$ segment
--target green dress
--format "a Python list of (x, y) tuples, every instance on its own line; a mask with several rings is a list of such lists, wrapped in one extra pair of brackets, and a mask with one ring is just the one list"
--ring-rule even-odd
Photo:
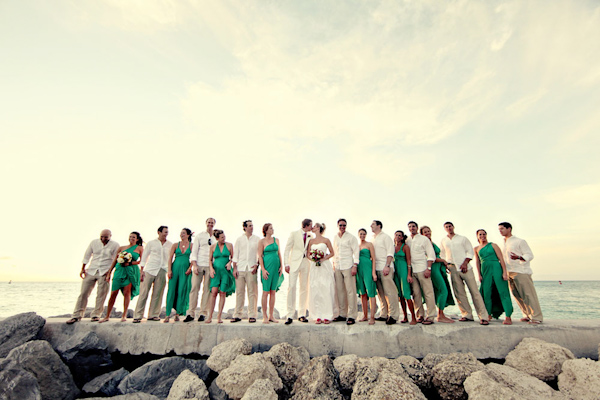
[(263, 251), (263, 260), (265, 268), (269, 274), (268, 278), (266, 280), (263, 278), (262, 271), (260, 273), (263, 292), (268, 292), (273, 290), (278, 291), (284, 279), (283, 273), (279, 276), (280, 262), (280, 258), (278, 252), (279, 248), (274, 237), (273, 239), (273, 243), (265, 247)]
[[(449, 305), (455, 305), (452, 295), (450, 284), (447, 278), (446, 269), (445, 265), (442, 263), (436, 262), (438, 263), (433, 263), (431, 271), (431, 277), (437, 306), (440, 310), (444, 310)], [(438, 259), (440, 254), (440, 249), (436, 244), (432, 242), (436, 256)]]
[[(121, 289), (123, 291), (124, 288), (130, 284), (132, 285), (131, 290), (131, 299), (132, 299), (139, 294), (140, 278), (140, 271), (138, 265), (132, 265), (124, 266), (117, 262), (113, 277), (111, 289), (113, 291)], [(132, 255), (132, 261), (138, 261), (140, 257), (139, 253), (135, 252), (135, 249), (137, 249), (138, 245), (134, 245), (127, 249), (124, 250)]]
[(411, 287), (407, 280), (408, 276), (408, 267), (406, 259), (406, 255), (403, 249), (406, 244), (402, 244), (398, 252), (395, 253), (394, 258), (394, 264), (395, 268), (394, 275), (394, 281), (398, 289), (398, 293), (402, 295), (406, 299), (411, 299)]
[(169, 316), (173, 307), (178, 315), (185, 315), (189, 305), (189, 295), (191, 288), (191, 274), (187, 275), (185, 274), (189, 267), (190, 263), (191, 243), (183, 254), (181, 251), (179, 242), (175, 251), (175, 258), (172, 264), (172, 277), (168, 283), (168, 290), (166, 302), (166, 315)]
[(502, 268), (492, 244), (491, 242), (478, 251), (481, 267), (482, 281), (480, 287), (480, 292), (483, 298), (487, 311), (492, 317), (497, 318), (504, 312), (507, 317), (511, 317), (513, 310), (512, 302), (509, 289), (508, 282), (502, 278)]
[(373, 280), (372, 273), (372, 264), (371, 257), (369, 249), (365, 248), (360, 250), (359, 257), (359, 263), (357, 269), (356, 283), (357, 287), (357, 293), (362, 296), (366, 294), (369, 298), (373, 298), (377, 295), (376, 284)]
[(227, 270), (226, 265), (229, 261), (230, 253), (225, 243), (223, 246), (223, 250), (221, 252), (218, 242), (213, 253), (213, 268), (215, 272), (214, 278), (211, 278), (210, 284), (210, 288), (217, 287), (220, 292), (224, 292), (228, 297), (235, 292), (235, 279), (232, 270)]

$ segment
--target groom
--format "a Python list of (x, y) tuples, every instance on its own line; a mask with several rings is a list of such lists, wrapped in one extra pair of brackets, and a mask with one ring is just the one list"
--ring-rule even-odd
[(312, 220), (305, 218), (302, 222), (302, 229), (292, 232), (287, 241), (284, 253), (284, 260), (285, 270), (289, 275), (289, 279), (287, 301), (287, 319), (285, 323), (287, 325), (292, 323), (296, 307), (296, 289), (298, 278), (300, 278), (300, 283), (299, 287), (300, 295), (300, 302), (298, 314), (299, 316), (298, 320), (302, 322), (308, 322), (306, 317), (309, 271), (309, 264), (306, 252), (308, 242), (312, 237), (311, 233), (312, 227)]

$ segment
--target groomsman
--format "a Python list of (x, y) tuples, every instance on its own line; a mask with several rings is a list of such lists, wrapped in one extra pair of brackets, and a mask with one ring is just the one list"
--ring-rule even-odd
[(287, 299), (287, 319), (285, 323), (287, 325), (291, 324), (296, 310), (296, 289), (299, 278), (299, 292), (300, 301), (298, 313), (299, 317), (298, 320), (302, 322), (308, 322), (306, 316), (307, 308), (309, 269), (309, 262), (307, 256), (307, 245), (312, 236), (311, 232), (313, 227), (311, 219), (304, 219), (300, 230), (292, 232), (287, 241), (284, 253), (284, 260), (285, 270), (289, 275), (289, 279)]
[[(413, 299), (416, 312), (418, 317), (422, 324), (427, 325), (433, 324), (437, 313), (433, 285), (431, 279), (431, 267), (436, 258), (435, 252), (431, 241), (426, 237), (418, 233), (418, 224), (411, 220), (408, 224), (408, 228), (411, 234), (407, 241), (411, 251), (411, 260), (413, 275), (413, 281), (411, 285), (413, 293)], [(425, 314), (422, 301), (424, 296), (427, 308), (427, 318), (423, 318)]]
[(160, 226), (158, 229), (158, 238), (148, 242), (144, 250), (140, 265), (140, 295), (135, 309), (133, 323), (141, 323), (150, 289), (152, 289), (152, 294), (148, 314), (147, 321), (160, 321), (159, 315), (161, 310), (162, 302), (166, 281), (166, 276), (168, 265), (168, 257), (173, 244), (166, 239), (168, 235), (168, 226)]
[(259, 237), (253, 234), (253, 223), (251, 220), (243, 221), (243, 226), (244, 234), (237, 239), (234, 246), (233, 265), (233, 274), (236, 279), (236, 305), (232, 323), (241, 321), (246, 287), (248, 292), (248, 315), (250, 324), (256, 322), (257, 314), (257, 281), (258, 259), (257, 252)]
[(535, 257), (526, 241), (517, 237), (512, 235), (512, 225), (506, 221), (499, 224), (499, 232), (504, 238), (503, 254), (509, 277), (509, 282), (511, 291), (523, 314), (522, 322), (527, 322), (530, 324), (539, 324), (543, 322), (543, 317), (536, 290), (532, 280), (532, 270), (530, 266), (530, 261)]
[(333, 262), (334, 266), (334, 273), (339, 310), (339, 314), (333, 321), (345, 321), (349, 325), (354, 324), (357, 317), (357, 301), (356, 278), (360, 247), (357, 238), (346, 231), (347, 221), (341, 217), (338, 221), (339, 232), (334, 239), (333, 246), (335, 254)]
[(108, 271), (119, 250), (119, 244), (111, 239), (112, 235), (110, 230), (105, 229), (100, 232), (100, 239), (96, 239), (91, 242), (87, 248), (84, 255), (82, 267), (79, 275), (83, 279), (81, 287), (81, 291), (76, 303), (72, 318), (65, 323), (72, 324), (81, 320), (84, 315), (89, 297), (96, 283), (98, 284), (95, 308), (91, 315), (91, 322), (97, 322), (101, 316), (104, 308), (104, 303), (109, 290), (109, 283), (105, 279)]
[(454, 232), (454, 226), (452, 222), (445, 222), (444, 227), (448, 235), (442, 239), (440, 257), (448, 262), (448, 267), (451, 273), (451, 278), (453, 291), (458, 303), (462, 316), (459, 321), (463, 322), (468, 321), (473, 321), (472, 309), (469, 303), (465, 288), (465, 284), (468, 288), (481, 324), (488, 325), (488, 313), (481, 295), (478, 288), (476, 279), (471, 266), (470, 262), (474, 257), (474, 252), (472, 244), (466, 237), (459, 235)]
[(208, 313), (208, 308), (210, 292), (210, 278), (209, 255), (210, 246), (216, 242), (213, 232), (216, 221), (214, 218), (208, 218), (206, 221), (207, 230), (199, 233), (198, 233), (193, 241), (190, 259), (193, 273), (192, 276), (192, 287), (189, 296), (189, 308), (184, 322), (189, 322), (194, 320), (195, 316), (195, 310), (198, 304), (198, 297), (201, 285), (203, 284), (203, 290), (201, 299), (200, 314), (198, 321), (204, 321)]
[(375, 250), (375, 259), (377, 279), (376, 283), (378, 295), (382, 306), (380, 317), (375, 320), (384, 321), (389, 325), (395, 324), (399, 318), (399, 298), (397, 288), (393, 279), (394, 273), (394, 266), (393, 262), (394, 256), (394, 243), (391, 237), (382, 231), (382, 222), (374, 220), (371, 225), (372, 232), (374, 233), (373, 245)]

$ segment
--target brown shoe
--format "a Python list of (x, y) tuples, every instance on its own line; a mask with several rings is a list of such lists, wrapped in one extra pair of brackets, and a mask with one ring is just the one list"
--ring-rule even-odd
[(66, 321), (66, 324), (70, 324), (69, 325), (73, 324), (80, 321), (78, 320), (80, 319), (74, 318), (69, 319), (71, 320)]

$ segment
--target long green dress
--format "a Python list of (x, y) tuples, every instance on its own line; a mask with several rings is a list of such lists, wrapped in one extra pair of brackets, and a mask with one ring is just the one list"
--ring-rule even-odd
[[(124, 288), (130, 284), (132, 285), (131, 290), (131, 299), (132, 299), (139, 294), (140, 278), (140, 271), (138, 265), (132, 265), (124, 266), (117, 262), (113, 277), (111, 289), (113, 291), (121, 289), (123, 291)], [(134, 245), (127, 249), (125, 251), (132, 255), (132, 261), (138, 261), (140, 257), (139, 253), (135, 252), (138, 246), (139, 245)]]
[(189, 276), (185, 274), (189, 267), (190, 263), (191, 243), (183, 254), (181, 251), (179, 242), (175, 251), (175, 258), (172, 264), (172, 277), (168, 283), (168, 290), (166, 302), (166, 315), (169, 316), (173, 307), (178, 315), (185, 315), (189, 305), (189, 295), (191, 288), (191, 273)]
[(478, 251), (481, 266), (482, 280), (480, 287), (480, 292), (483, 298), (487, 311), (492, 317), (497, 318), (504, 312), (507, 317), (512, 317), (513, 308), (508, 283), (502, 277), (503, 270), (492, 244), (491, 242)]
[(376, 284), (373, 280), (372, 273), (372, 263), (370, 250), (366, 248), (360, 250), (359, 255), (359, 263), (357, 269), (357, 274), (356, 278), (357, 292), (361, 296), (366, 294), (369, 298), (373, 298), (377, 295)]
[(394, 273), (394, 281), (398, 289), (398, 293), (402, 295), (406, 299), (411, 299), (411, 287), (407, 280), (408, 276), (408, 266), (405, 253), (403, 249), (405, 245), (404, 242), (394, 256), (394, 264), (395, 268)]
[(266, 280), (263, 278), (262, 271), (260, 273), (261, 281), (263, 289), (263, 292), (268, 292), (273, 290), (278, 291), (284, 279), (283, 273), (279, 276), (280, 262), (280, 258), (278, 252), (279, 248), (274, 237), (273, 239), (273, 243), (265, 247), (263, 251), (263, 260), (265, 268), (269, 274), (268, 278)]
[(223, 246), (223, 250), (221, 252), (218, 242), (213, 253), (213, 269), (215, 270), (215, 274), (214, 278), (211, 278), (210, 284), (210, 288), (217, 287), (220, 292), (225, 292), (226, 296), (229, 296), (235, 292), (235, 279), (232, 270), (227, 270), (226, 265), (229, 261), (229, 258), (231, 254), (225, 243)]
[[(444, 310), (446, 306), (455, 304), (452, 294), (450, 284), (447, 278), (446, 269), (445, 265), (442, 263), (436, 262), (438, 263), (433, 263), (431, 271), (431, 277), (437, 306), (440, 310)], [(432, 242), (437, 259), (440, 255), (440, 249), (436, 244)]]

